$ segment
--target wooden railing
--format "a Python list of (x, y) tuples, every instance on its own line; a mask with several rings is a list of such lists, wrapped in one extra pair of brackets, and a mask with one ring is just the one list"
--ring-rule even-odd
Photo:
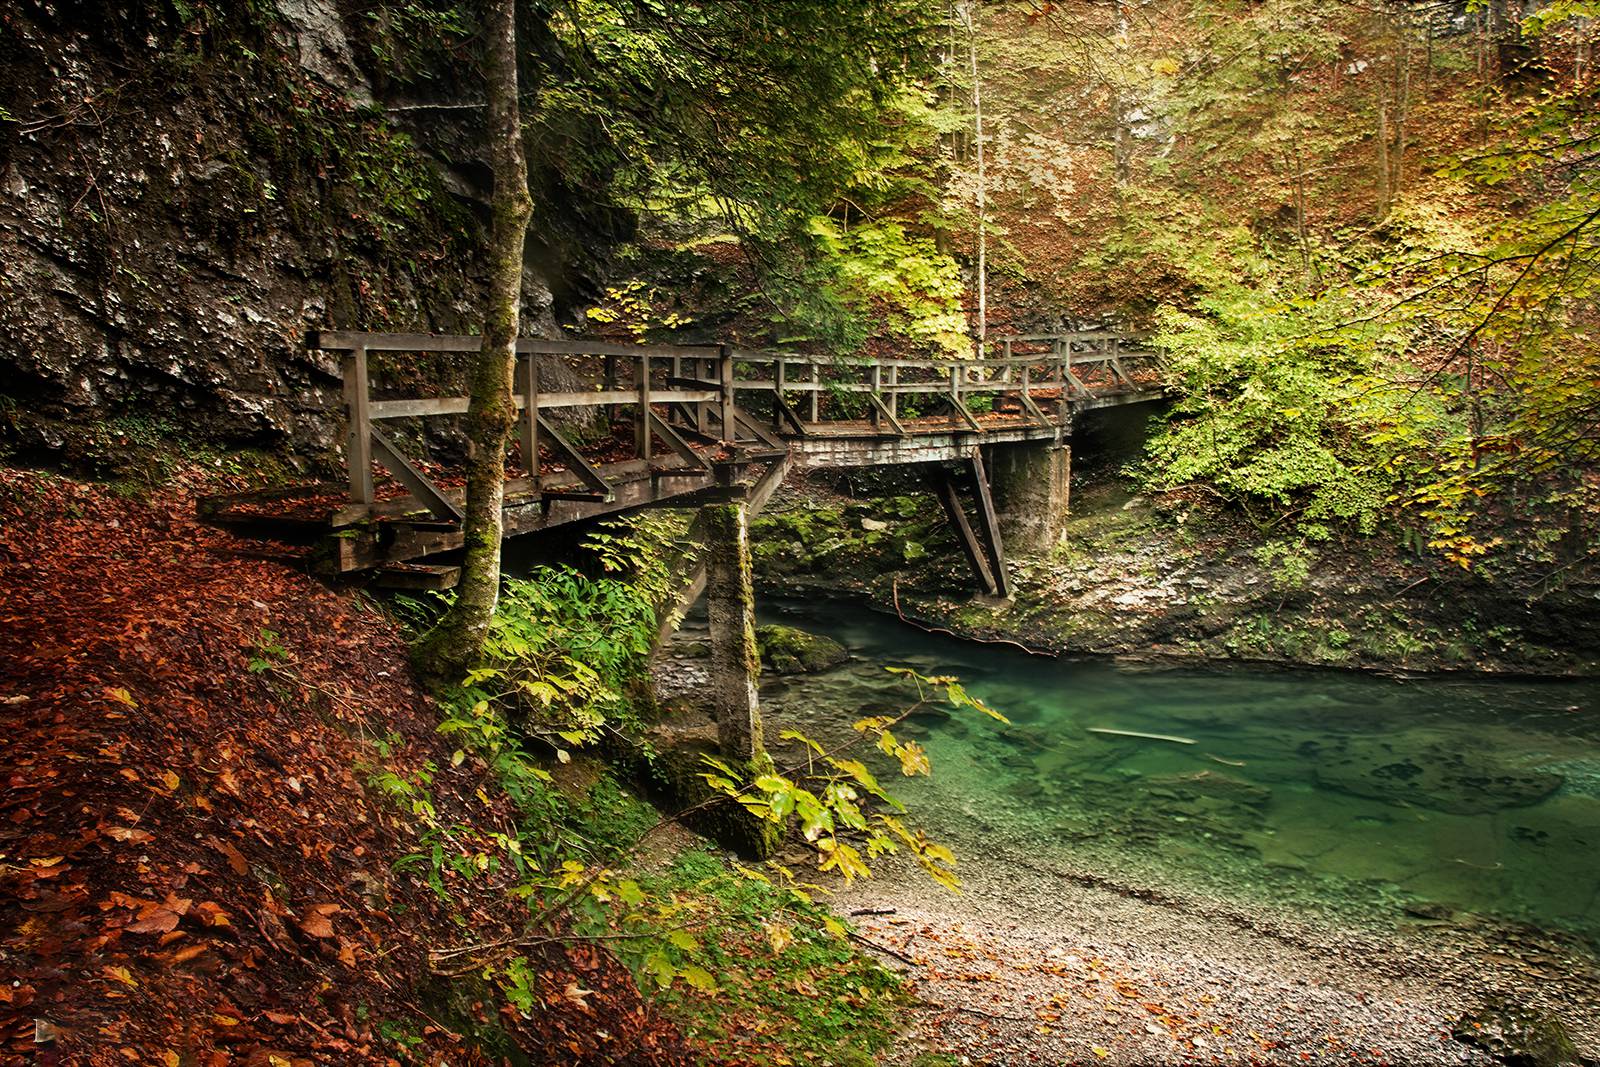
[[(983, 359), (947, 360), (882, 358), (831, 361), (806, 354), (739, 350), (729, 346), (690, 346), (526, 339), (517, 341), (516, 395), (519, 443), (532, 494), (554, 499), (610, 501), (615, 491), (607, 476), (624, 467), (636, 473), (710, 472), (710, 464), (695, 444), (747, 442), (767, 452), (785, 449), (779, 434), (806, 435), (833, 421), (852, 420), (863, 399), (872, 430), (904, 436), (910, 432), (901, 417), (910, 397), (932, 398), (949, 405), (948, 417), (973, 432), (984, 432), (968, 409), (969, 396), (1014, 396), (1025, 418), (1060, 427), (1070, 418), (1071, 403), (1108, 392), (1150, 390), (1158, 386), (1136, 380), (1128, 364), (1158, 360), (1158, 354), (1125, 335), (1099, 331), (995, 337)], [(373, 352), (466, 353), (479, 351), (480, 338), (465, 335), (394, 334), (324, 331), (311, 337), (311, 348), (340, 353), (349, 430), (346, 451), (351, 502), (370, 506), (376, 501), (372, 467), (376, 460), (439, 519), (456, 523), (462, 516), (458, 505), (404, 455), (378, 425), (385, 420), (465, 414), (469, 404), (466, 396), (373, 399), (368, 356)], [(549, 416), (562, 409), (631, 409), (636, 459), (601, 470), (584, 457)], [(541, 388), (541, 366), (551, 357), (579, 363), (596, 387), (583, 390)], [(771, 419), (754, 416), (738, 404), (739, 392), (765, 394)], [(540, 476), (540, 449), (549, 450), (566, 469), (565, 475)], [(659, 439), (681, 466), (664, 470), (653, 466), (654, 442)]]
[[(982, 428), (968, 415), (966, 398), (972, 395), (1014, 396), (1027, 414), (1041, 421), (1063, 422), (1070, 416), (1069, 402), (1119, 390), (1155, 390), (1159, 381), (1136, 381), (1130, 365), (1160, 373), (1160, 354), (1137, 338), (1106, 331), (996, 337), (990, 343), (990, 353), (981, 359), (951, 360), (884, 358), (828, 361), (812, 355), (734, 350), (735, 365), (769, 368), (765, 377), (736, 379), (734, 389), (766, 392), (774, 396), (775, 424), (787, 423), (794, 432), (803, 433), (823, 422), (827, 396), (863, 396), (870, 405), (869, 419), (875, 426), (885, 422), (898, 433), (906, 432), (899, 420), (901, 398), (910, 395), (947, 399), (954, 414), (979, 432)], [(1053, 415), (1047, 415), (1037, 402), (1038, 398), (1059, 401)], [(804, 396), (802, 412), (789, 403), (789, 394)]]

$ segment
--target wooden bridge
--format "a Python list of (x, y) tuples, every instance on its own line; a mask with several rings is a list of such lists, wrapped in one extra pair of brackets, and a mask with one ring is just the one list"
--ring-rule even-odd
[[(1008, 595), (1004, 549), (982, 448), (1017, 443), (1064, 444), (1077, 411), (1154, 400), (1164, 395), (1159, 356), (1135, 337), (1097, 331), (995, 338), (979, 358), (946, 360), (880, 358), (829, 361), (810, 355), (733, 348), (527, 339), (517, 342), (518, 435), (509, 462), (504, 519), (506, 537), (651, 506), (691, 507), (706, 501), (746, 498), (758, 509), (791, 468), (936, 464), (934, 485), (970, 564), (987, 593)], [(329, 332), (312, 335), (309, 346), (341, 354), (349, 482), (214, 499), (204, 507), (208, 519), (275, 536), (320, 540), (323, 568), (338, 573), (378, 571), (387, 585), (444, 588), (455, 581), (455, 567), (417, 562), (460, 548), (463, 488), (450, 472), (412, 458), (404, 441), (427, 437), (426, 420), (466, 413), (467, 397), (415, 396), (388, 382), (397, 353), (414, 357), (479, 351), (476, 336)], [(970, 521), (961, 500), (962, 481), (973, 498), (976, 522)]]

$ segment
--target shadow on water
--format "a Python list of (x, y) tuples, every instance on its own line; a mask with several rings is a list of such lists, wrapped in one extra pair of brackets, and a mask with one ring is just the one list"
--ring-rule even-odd
[(907, 690), (881, 667), (893, 664), (960, 676), (973, 692), (1012, 719), (1009, 727), (973, 715), (921, 717), (907, 726), (930, 750), (935, 776), (901, 783), (897, 793), (956, 843), (998, 842), (1029, 853), (1205, 895), (1277, 904), (1309, 916), (1388, 923), (1404, 915), (1468, 912), (1600, 940), (1600, 683), (1436, 679), (1405, 681), (1334, 672), (1160, 670), (1047, 659), (925, 634), (855, 607), (776, 605), (766, 616), (834, 637), (854, 653), (852, 663), (825, 674), (766, 680), (762, 694), (773, 727), (795, 725), (821, 736), (838, 735), (858, 716), (902, 707)]

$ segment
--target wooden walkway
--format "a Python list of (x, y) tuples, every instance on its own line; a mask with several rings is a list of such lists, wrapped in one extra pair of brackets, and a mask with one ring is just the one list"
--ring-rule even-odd
[[(979, 448), (1007, 442), (1063, 442), (1078, 411), (1153, 400), (1165, 395), (1158, 354), (1132, 337), (1101, 331), (996, 338), (982, 358), (953, 361), (907, 359), (821, 360), (814, 356), (733, 348), (522, 339), (517, 346), (518, 437), (508, 462), (505, 520), (507, 537), (651, 506), (683, 506), (749, 494), (759, 485), (758, 505), (791, 466), (830, 467), (961, 462), (971, 471), (979, 537), (965, 520), (953, 481), (939, 492), (976, 572), (988, 591), (1005, 594), (1004, 561)], [(427, 420), (466, 413), (467, 398), (396, 395), (379, 368), (401, 354), (425, 358), (477, 352), (475, 336), (326, 332), (311, 336), (309, 347), (341, 355), (348, 481), (214, 499), (202, 505), (205, 517), (252, 533), (320, 541), (320, 566), (336, 574), (378, 570), (388, 585), (441, 588), (454, 582), (454, 567), (415, 563), (460, 547), (462, 494), (459, 478), (411, 457), (402, 441), (425, 438)]]

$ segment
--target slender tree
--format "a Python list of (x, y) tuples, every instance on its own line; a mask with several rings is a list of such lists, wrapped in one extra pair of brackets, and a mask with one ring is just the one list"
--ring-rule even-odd
[(516, 0), (491, 0), (484, 21), (487, 92), (487, 143), (493, 169), (492, 217), (487, 258), (488, 281), (480, 350), (471, 371), (465, 429), (468, 446), (463, 568), (458, 593), (449, 614), (419, 647), (417, 661), (426, 673), (445, 678), (471, 664), (487, 635), (499, 596), (505, 456), (517, 414), (513, 390), (522, 283), (524, 245), (532, 208), (518, 94)]

